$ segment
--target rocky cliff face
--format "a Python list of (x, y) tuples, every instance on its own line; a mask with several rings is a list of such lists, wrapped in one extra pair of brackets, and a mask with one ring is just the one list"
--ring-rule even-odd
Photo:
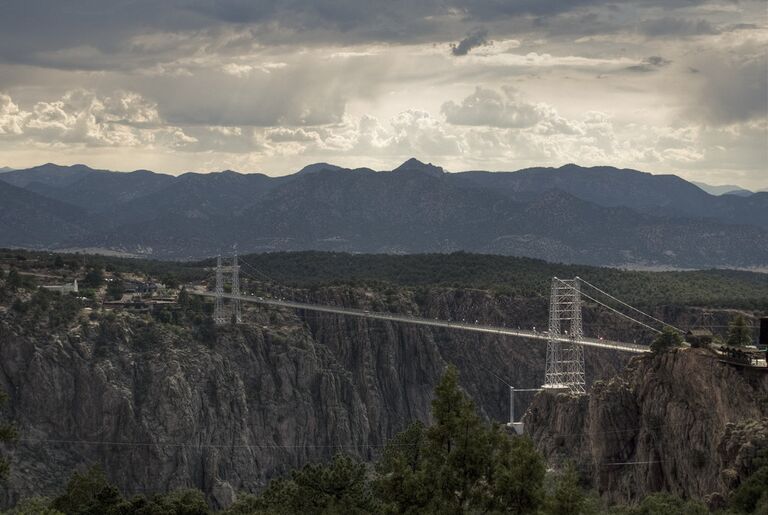
[(709, 499), (714, 504), (742, 478), (758, 448), (768, 445), (768, 373), (742, 368), (720, 362), (711, 352), (701, 349), (680, 349), (659, 356), (645, 355), (634, 358), (620, 375), (608, 381), (596, 381), (589, 395), (580, 397), (542, 393), (535, 398), (525, 416), (526, 429), (553, 466), (572, 459), (600, 493), (615, 501), (635, 500), (653, 491), (666, 490), (683, 496)]
[[(82, 317), (65, 329), (50, 331), (21, 323), (11, 310), (0, 314), (0, 385), (11, 397), (9, 412), (20, 430), (20, 440), (12, 449), (12, 474), (2, 503), (7, 505), (28, 494), (56, 495), (76, 467), (98, 463), (126, 494), (155, 492), (183, 486), (202, 488), (216, 506), (226, 505), (238, 490), (259, 490), (269, 479), (311, 460), (326, 459), (340, 450), (372, 459), (390, 437), (415, 419), (428, 422), (432, 390), (447, 363), (458, 365), (463, 385), (486, 417), (501, 421), (507, 420), (508, 388), (496, 375), (520, 387), (536, 386), (542, 381), (545, 345), (523, 340), (423, 328), (323, 314), (247, 308), (244, 325), (222, 327), (214, 339), (203, 338), (191, 327), (160, 324), (149, 325), (137, 315)], [(347, 288), (329, 288), (305, 294), (324, 303), (518, 325), (544, 322), (547, 308), (542, 302), (494, 298), (484, 292), (440, 290), (425, 294), (396, 289), (386, 293)], [(588, 352), (589, 378), (610, 376), (625, 358), (609, 352)]]

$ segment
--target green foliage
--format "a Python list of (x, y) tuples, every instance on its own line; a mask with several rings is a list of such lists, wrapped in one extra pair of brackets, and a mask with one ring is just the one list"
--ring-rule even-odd
[(161, 281), (167, 288), (174, 289), (178, 288), (180, 284), (179, 279), (173, 274), (168, 274), (162, 275)]
[(546, 512), (551, 515), (577, 515), (590, 513), (590, 508), (587, 496), (579, 484), (579, 476), (573, 463), (569, 463), (563, 471), (558, 476), (553, 494), (549, 500)]
[(237, 499), (224, 513), (224, 515), (251, 515), (266, 512), (266, 510), (262, 508), (262, 501), (260, 497), (256, 495), (243, 493), (245, 494), (239, 494)]
[(730, 505), (732, 509), (738, 513), (755, 514), (763, 514), (768, 513), (768, 449), (763, 449), (753, 461), (754, 470), (739, 486), (733, 493), (730, 499)]
[(190, 296), (186, 289), (187, 288), (182, 287), (178, 294), (177, 301), (178, 305), (183, 309), (186, 309), (190, 307)]
[(655, 354), (663, 353), (671, 349), (679, 347), (683, 345), (684, 341), (681, 335), (673, 329), (665, 326), (660, 334), (653, 341), (650, 346), (651, 351)]
[(46, 505), (45, 500), (39, 498), (33, 505), (42, 513), (49, 515), (61, 513), (70, 515), (208, 515), (210, 510), (201, 491), (194, 489), (181, 489), (154, 496), (150, 500), (140, 495), (128, 500), (124, 499), (118, 489), (108, 481), (104, 473), (97, 465), (82, 473), (75, 472), (67, 485), (65, 492)]
[(167, 308), (163, 308), (153, 312), (153, 317), (157, 322), (167, 324), (173, 323), (174, 319), (171, 311)]
[(17, 297), (11, 305), (12, 310), (18, 314), (20, 322), (32, 331), (39, 331), (45, 329), (57, 329), (68, 326), (76, 317), (82, 307), (82, 303), (73, 296), (60, 294), (43, 289), (38, 289), (32, 296), (29, 301), (25, 302)]
[(145, 513), (155, 515), (167, 514), (170, 515), (208, 515), (210, 510), (203, 494), (200, 490), (192, 489), (177, 489), (166, 494), (155, 496), (148, 504), (149, 506), (142, 511)]
[(674, 495), (667, 493), (655, 493), (644, 498), (640, 505), (633, 509), (629, 510), (628, 514), (635, 515), (706, 515), (710, 512), (703, 503), (699, 501), (689, 500), (684, 500)]
[(64, 513), (51, 507), (50, 508), (51, 501), (49, 498), (43, 497), (33, 497), (22, 500), (15, 507), (4, 513), (4, 515), (65, 515)]
[(422, 466), (424, 448), (426, 444), (426, 428), (419, 422), (414, 422), (398, 435), (388, 444), (376, 466), (378, 478), (375, 485), (378, 497), (386, 500), (388, 511), (406, 513), (418, 511), (418, 507), (424, 507), (429, 500), (425, 498), (429, 493), (422, 487), (426, 480)]
[(497, 429), (496, 434), (497, 438), (508, 438), (501, 441), (502, 446), (500, 459), (494, 465), (494, 490), (491, 494), (497, 502), (495, 508), (507, 513), (528, 513), (535, 512), (543, 503), (544, 499), (543, 482), (545, 474), (545, 466), (541, 455), (536, 451), (532, 441), (527, 437), (516, 438), (510, 441), (507, 436)]
[(109, 483), (100, 467), (95, 466), (82, 473), (76, 471), (68, 483), (65, 492), (53, 500), (50, 507), (68, 515), (99, 515), (116, 513), (116, 509), (123, 501), (122, 497), (117, 488)]
[(729, 330), (726, 342), (728, 346), (739, 347), (751, 345), (753, 342), (751, 329), (748, 327), (744, 316), (739, 314), (733, 320), (729, 325)]
[(45, 268), (58, 269), (57, 263), (63, 261), (65, 267), (73, 271), (79, 270), (83, 267), (103, 269), (109, 272), (119, 273), (132, 272), (154, 277), (164, 277), (170, 274), (177, 278), (180, 282), (187, 282), (199, 280), (205, 278), (206, 273), (202, 268), (185, 263), (134, 258), (125, 258), (101, 255), (91, 255), (60, 253), (54, 254), (49, 252), (31, 251), (13, 251), (0, 249), (0, 259), (14, 259), (17, 267), (26, 269), (35, 266)]
[(93, 268), (87, 272), (84, 279), (82, 281), (82, 285), (86, 288), (98, 289), (102, 286), (104, 282), (104, 278), (102, 270), (99, 268)]
[(5, 279), (6, 287), (12, 291), (16, 290), (22, 286), (22, 281), (21, 277), (16, 268), (11, 268), (6, 278)]
[(117, 300), (121, 299), (124, 293), (124, 286), (122, 280), (114, 279), (108, 283), (107, 289), (106, 293), (108, 298), (112, 300)]
[(380, 507), (372, 492), (367, 478), (365, 465), (348, 456), (338, 454), (329, 464), (311, 464), (293, 472), (290, 478), (273, 480), (265, 491), (258, 497), (247, 496), (235, 504), (227, 513), (233, 514), (255, 513), (288, 514), (302, 513), (313, 514), (363, 514), (380, 512)]
[(426, 429), (417, 424), (411, 426), (388, 446), (377, 468), (377, 491), (385, 504), (386, 510), (391, 513), (447, 513), (480, 512), (531, 513), (540, 508), (543, 502), (543, 482), (545, 471), (543, 462), (528, 438), (510, 439), (499, 427), (485, 423), (476, 412), (473, 404), (458, 387), (458, 373), (454, 367), (450, 367), (437, 387), (432, 411), (435, 424)]

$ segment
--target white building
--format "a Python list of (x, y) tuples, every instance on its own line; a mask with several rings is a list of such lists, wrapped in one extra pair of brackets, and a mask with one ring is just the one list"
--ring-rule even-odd
[(73, 284), (55, 285), (44, 285), (41, 287), (47, 290), (58, 292), (63, 294), (72, 292), (73, 293), (78, 293), (78, 286), (77, 279), (74, 279)]

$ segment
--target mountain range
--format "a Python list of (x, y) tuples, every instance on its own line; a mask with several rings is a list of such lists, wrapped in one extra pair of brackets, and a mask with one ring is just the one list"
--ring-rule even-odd
[(91, 249), (168, 259), (207, 258), (236, 243), (242, 252), (312, 249), (372, 253), (474, 252), (535, 257), (551, 261), (633, 267), (763, 267), (768, 265), (768, 192), (748, 195), (712, 195), (675, 175), (653, 175), (635, 170), (568, 165), (558, 168), (532, 168), (511, 172), (472, 171), (448, 174), (441, 167), (411, 159), (393, 170), (349, 169), (326, 163), (312, 164), (293, 174), (279, 177), (230, 171), (174, 176), (142, 170), (127, 173), (93, 169), (83, 165), (61, 166), (52, 164), (0, 173), (0, 246), (57, 249)]
[[(713, 195), (732, 195), (749, 196), (755, 193), (754, 192), (736, 185), (713, 185), (696, 181), (691, 181), (691, 182), (705, 191)], [(767, 189), (760, 191), (768, 191)]]

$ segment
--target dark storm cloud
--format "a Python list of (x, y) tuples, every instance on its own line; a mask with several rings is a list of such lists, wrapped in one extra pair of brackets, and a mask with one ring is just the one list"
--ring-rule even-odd
[[(279, 2), (263, 0), (168, 0), (161, 2), (146, 0), (13, 0), (0, 4), (0, 61), (67, 69), (108, 69), (144, 66), (148, 62), (171, 58), (175, 49), (135, 45), (135, 37), (161, 32), (176, 33), (187, 31), (208, 32), (225, 29), (253, 29), (250, 34), (251, 43), (290, 45), (313, 43), (349, 44), (375, 42), (410, 43), (449, 41), (481, 22), (497, 37), (512, 35), (521, 28), (536, 31), (535, 19), (552, 19), (569, 13), (584, 12), (594, 7), (622, 5), (622, 1), (598, 0), (518, 0), (398, 0), (383, 2), (376, 0), (287, 0)], [(624, 0), (633, 9), (645, 6), (663, 6), (668, 9), (700, 3), (704, 0)], [(650, 23), (644, 30), (652, 32), (676, 30), (674, 23)], [(474, 43), (471, 37), (455, 46), (458, 52), (471, 49)], [(682, 22), (676, 29), (689, 31), (690, 27)], [(588, 26), (584, 26), (585, 33), (596, 32)]]
[(694, 75), (698, 79), (692, 88), (690, 116), (714, 125), (725, 125), (764, 119), (768, 110), (768, 56), (760, 43), (748, 43), (743, 45), (734, 52), (735, 58), (730, 53), (711, 51), (697, 57), (695, 63), (698, 73)]
[(671, 61), (660, 56), (651, 56), (644, 59), (639, 64), (627, 67), (626, 69), (635, 72), (650, 72), (655, 71), (672, 63)]
[(690, 20), (682, 18), (667, 17), (665, 18), (660, 18), (644, 20), (638, 26), (639, 32), (650, 37), (661, 37), (670, 36), (674, 37), (694, 35), (708, 35), (720, 33), (710, 22), (703, 20)]
[(474, 48), (490, 44), (488, 37), (488, 31), (484, 29), (476, 29), (472, 31), (463, 39), (457, 44), (451, 44), (451, 51), (454, 56), (463, 56), (468, 54)]

